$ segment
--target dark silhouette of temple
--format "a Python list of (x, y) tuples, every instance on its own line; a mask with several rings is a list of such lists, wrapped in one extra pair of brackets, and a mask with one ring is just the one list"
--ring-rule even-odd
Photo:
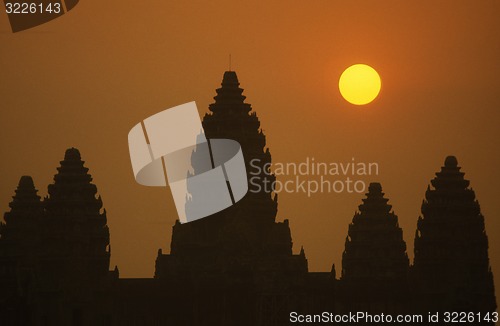
[[(292, 242), (288, 219), (280, 223), (276, 222), (278, 199), (275, 193), (262, 191), (258, 192), (251, 191), (235, 205), (210, 217), (186, 224), (176, 223), (173, 228), (170, 255), (159, 252), (156, 262), (155, 278), (162, 282), (179, 281), (184, 284), (192, 284), (202, 289), (207, 288), (211, 289), (204, 298), (190, 299), (198, 305), (204, 320), (202, 324), (213, 325), (234, 324), (234, 318), (231, 314), (239, 317), (238, 325), (255, 325), (255, 320), (264, 320), (267, 309), (279, 314), (287, 311), (278, 311), (283, 305), (278, 301), (293, 294), (290, 289), (297, 286), (307, 273), (307, 262), (304, 254), (292, 255)], [(261, 167), (262, 173), (256, 179), (263, 188), (264, 182), (272, 182), (276, 179), (271, 173), (265, 173), (264, 166), (271, 162), (271, 154), (265, 147), (266, 141), (256, 114), (251, 112), (251, 105), (246, 103), (235, 72), (229, 71), (224, 74), (222, 85), (209, 108), (211, 113), (204, 116), (203, 125), (207, 138), (221, 138), (234, 139), (240, 143), (244, 154), (247, 174), (250, 170), (250, 162)], [(221, 294), (216, 307), (208, 305), (217, 291)], [(281, 297), (277, 297), (274, 293), (280, 293)], [(193, 292), (193, 297), (200, 297)], [(255, 305), (262, 308), (255, 310)], [(182, 292), (190, 291), (184, 288)], [(246, 300), (248, 304), (241, 304)]]
[[(266, 191), (255, 192), (251, 191), (235, 205), (206, 219), (186, 224), (175, 223), (173, 230), (170, 254), (159, 254), (156, 263), (156, 278), (182, 277), (193, 272), (200, 275), (207, 274), (218, 274), (259, 270), (267, 271), (259, 277), (273, 278), (271, 271), (278, 273), (282, 272), (283, 267), (295, 273), (307, 271), (307, 263), (304, 256), (292, 254), (292, 242), (288, 220), (281, 223), (276, 223), (277, 205), (277, 195)], [(218, 89), (214, 104), (210, 105), (211, 114), (207, 114), (202, 121), (207, 138), (224, 138), (233, 139), (240, 142), (245, 158), (247, 174), (250, 170), (249, 162), (259, 166), (263, 172), (256, 180), (263, 186), (265, 182), (274, 182), (274, 175), (264, 173), (264, 166), (272, 161), (269, 150), (265, 148), (265, 136), (259, 128), (260, 123), (255, 113), (249, 114), (251, 107), (245, 103), (235, 72), (225, 72), (222, 87)], [(269, 279), (274, 285), (278, 280)]]
[(342, 258), (342, 267), (341, 282), (339, 287), (343, 300), (344, 310), (351, 311), (364, 311), (374, 313), (379, 312), (404, 311), (409, 296), (407, 279), (409, 270), (409, 261), (406, 251), (406, 244), (403, 239), (403, 232), (398, 223), (398, 218), (391, 210), (392, 206), (387, 204), (388, 200), (384, 196), (381, 185), (377, 183), (371, 183), (367, 197), (359, 207), (359, 212), (355, 213), (352, 222), (349, 226)]
[(105, 210), (101, 211), (102, 203), (100, 197), (96, 197), (97, 189), (83, 162), (77, 149), (72, 148), (67, 150), (52, 184), (48, 188), (48, 196), (41, 201), (31, 177), (22, 176), (10, 206), (11, 210), (5, 214), (5, 224), (1, 224), (0, 233), (0, 299), (2, 303), (0, 325), (81, 325), (85, 315), (92, 311), (94, 321), (104, 321), (110, 318), (111, 313), (106, 306), (101, 306), (102, 300), (109, 295), (109, 280), (118, 276), (117, 272), (109, 272), (110, 251), (109, 246), (109, 231), (107, 226)]
[[(297, 254), (292, 253), (292, 238), (288, 219), (277, 223), (278, 196), (271, 191), (253, 189), (239, 202), (225, 210), (206, 218), (185, 224), (176, 223), (173, 227), (170, 253), (158, 252), (154, 279), (119, 279), (118, 267), (110, 272), (109, 263), (111, 252), (105, 209), (78, 150), (72, 147), (67, 151), (45, 199), (41, 200), (31, 178), (23, 175), (0, 229), (0, 325), (290, 325), (290, 312), (305, 314), (364, 312), (392, 314), (461, 311), (492, 312), (496, 310), (493, 279), (489, 263), (487, 237), (479, 205), (455, 158), (448, 157), (443, 168), (431, 182), (434, 189), (428, 188), (417, 227), (414, 264), (410, 266), (402, 231), (379, 183), (370, 184), (368, 192), (348, 228), (339, 280), (334, 264), (330, 272), (309, 272), (304, 248)], [(250, 161), (261, 167), (262, 172), (252, 185), (274, 182), (275, 176), (263, 167), (272, 160), (257, 116), (245, 101), (235, 72), (227, 71), (203, 122), (206, 137), (235, 139), (241, 144), (248, 172)], [(493, 324), (486, 321), (474, 324)]]
[(488, 249), (488, 241), (485, 228), (484, 219), (480, 211), (480, 207), (473, 190), (469, 186), (469, 181), (465, 180), (455, 157), (450, 156), (445, 159), (445, 164), (431, 182), (434, 189), (429, 186), (425, 194), (425, 198), (422, 204), (422, 216), (418, 218), (417, 228), (415, 236), (415, 253), (414, 264), (412, 272), (414, 291), (418, 297), (418, 302), (421, 310), (450, 311), (467, 311), (490, 312), (496, 310), (496, 302), (494, 294), (493, 276), (489, 262)]

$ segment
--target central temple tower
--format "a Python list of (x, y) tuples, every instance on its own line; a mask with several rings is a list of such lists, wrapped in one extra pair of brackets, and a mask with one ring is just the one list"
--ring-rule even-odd
[[(275, 176), (264, 168), (271, 162), (271, 156), (257, 116), (250, 105), (246, 103), (235, 72), (226, 71), (220, 88), (216, 90), (215, 102), (209, 106), (210, 113), (206, 114), (202, 121), (206, 137), (232, 139), (240, 143), (244, 157), (249, 185), (248, 193), (234, 205), (222, 211), (199, 220), (184, 224), (177, 221), (173, 228), (170, 254), (163, 254), (160, 249), (156, 261), (155, 280), (165, 285), (170, 293), (177, 293), (175, 314), (168, 317), (175, 323), (182, 323), (188, 314), (197, 325), (257, 325), (278, 324), (284, 320), (292, 307), (297, 307), (297, 289), (302, 288), (307, 275), (307, 261), (303, 251), (295, 256), (292, 252), (292, 241), (288, 220), (276, 222), (278, 199), (269, 185), (275, 181)], [(182, 303), (187, 301), (191, 302), (189, 307)]]
[(260, 120), (245, 99), (235, 71), (225, 71), (220, 89), (216, 90), (215, 102), (209, 106), (210, 113), (205, 114), (202, 122), (207, 138), (223, 138), (237, 140), (241, 145), (249, 182), (249, 190), (245, 197), (230, 208), (200, 220), (181, 225), (178, 220), (173, 229), (170, 255), (159, 253), (156, 263), (155, 278), (176, 277), (195, 272), (216, 272), (245, 272), (257, 270), (266, 270), (266, 275), (270, 275), (274, 271), (279, 273), (279, 269), (289, 269), (307, 271), (307, 262), (304, 255), (293, 255), (291, 235), (288, 220), (276, 223), (277, 207), (277, 196), (269, 185), (275, 181), (275, 176), (264, 168), (271, 162), (271, 155), (266, 145), (266, 139), (260, 127)]

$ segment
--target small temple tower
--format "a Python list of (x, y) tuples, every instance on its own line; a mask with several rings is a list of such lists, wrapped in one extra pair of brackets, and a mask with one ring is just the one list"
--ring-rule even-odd
[(415, 291), (422, 311), (454, 311), (481, 312), (490, 313), (496, 310), (493, 278), (488, 255), (488, 240), (485, 229), (484, 219), (474, 192), (469, 186), (469, 181), (464, 178), (464, 173), (460, 171), (457, 160), (454, 156), (448, 156), (441, 170), (431, 182), (432, 186), (427, 188), (421, 210), (422, 214), (418, 219), (417, 228), (415, 236), (415, 256), (412, 274)]
[(102, 209), (102, 200), (97, 194), (97, 187), (91, 183), (92, 178), (81, 159), (80, 153), (75, 147), (65, 151), (64, 159), (57, 168), (58, 172), (54, 177), (54, 183), (48, 186), (48, 196), (44, 198), (45, 215), (40, 230), (40, 251), (37, 272), (37, 283), (33, 290), (33, 304), (37, 307), (33, 318), (43, 325), (87, 325), (104, 324), (109, 318), (110, 286), (113, 272), (109, 271), (110, 252), (109, 247), (109, 230), (107, 224), (106, 211)]
[(109, 268), (110, 253), (108, 249), (109, 243), (109, 233), (106, 216), (106, 211), (101, 211), (102, 207), (101, 197), (97, 195), (97, 187), (91, 183), (92, 178), (81, 159), (80, 152), (75, 148), (66, 149), (64, 160), (60, 162), (61, 166), (57, 168), (58, 172), (54, 177), (54, 183), (48, 186), (48, 196), (44, 200), (46, 215), (43, 230), (43, 254), (45, 271), (59, 275), (67, 275), (80, 280), (94, 280), (107, 276)]
[(10, 211), (5, 213), (4, 217), (5, 223), (0, 223), (0, 257), (16, 262), (16, 265), (2, 269), (3, 272), (13, 275), (21, 271), (34, 263), (34, 258), (37, 252), (37, 246), (39, 239), (39, 229), (43, 214), (43, 208), (40, 198), (37, 194), (32, 178), (29, 176), (22, 176), (12, 201), (9, 205)]
[(346, 311), (367, 311), (388, 312), (401, 311), (408, 297), (408, 278), (409, 261), (406, 251), (406, 245), (403, 239), (403, 232), (398, 223), (398, 218), (391, 209), (379, 183), (370, 183), (369, 191), (353, 218), (352, 222), (349, 226), (342, 258), (342, 268), (340, 284), (341, 290), (341, 295), (345, 305)]
[(43, 214), (42, 204), (35, 188), (32, 178), (28, 176), (22, 176), (12, 201), (9, 205), (10, 211), (5, 213), (4, 217), (5, 223), (0, 223), (0, 313), (1, 317), (0, 323), (5, 322), (6, 324), (21, 322), (28, 323), (28, 316), (24, 310), (25, 304), (25, 297), (35, 281), (34, 273), (36, 269), (39, 237), (39, 230)]

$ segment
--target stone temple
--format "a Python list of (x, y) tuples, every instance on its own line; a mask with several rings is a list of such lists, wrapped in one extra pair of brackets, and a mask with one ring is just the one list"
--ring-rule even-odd
[[(304, 248), (298, 253), (292, 253), (292, 237), (289, 221), (277, 222), (278, 196), (271, 191), (253, 189), (240, 201), (224, 211), (191, 223), (174, 225), (169, 253), (158, 252), (154, 277), (142, 279), (120, 278), (118, 267), (111, 270), (109, 265), (111, 250), (106, 211), (78, 150), (70, 147), (66, 152), (46, 198), (40, 199), (31, 176), (22, 176), (0, 228), (0, 325), (290, 325), (290, 312), (305, 314), (364, 312), (392, 314), (461, 311), (488, 313), (496, 310), (493, 279), (488, 257), (488, 242), (483, 217), (474, 193), (454, 157), (449, 156), (426, 192), (415, 235), (415, 261), (410, 264), (398, 219), (378, 182), (372, 184), (349, 225), (338, 279), (335, 265), (330, 272), (309, 272)], [(263, 184), (274, 181), (276, 177), (262, 169), (272, 159), (257, 115), (247, 103), (235, 72), (227, 71), (203, 121), (206, 137), (235, 139), (241, 144), (248, 172), (250, 161), (262, 167), (258, 180)], [(493, 325), (490, 319), (476, 324)]]
[(467, 311), (490, 312), (496, 310), (496, 303), (494, 292), (493, 276), (489, 262), (488, 249), (488, 239), (486, 233), (484, 219), (474, 192), (469, 186), (469, 181), (465, 179), (455, 157), (448, 156), (441, 170), (431, 182), (433, 187), (428, 187), (422, 206), (422, 215), (418, 219), (415, 241), (415, 257), (412, 269), (412, 281), (421, 310), (452, 311)]
[(387, 204), (388, 200), (384, 196), (381, 185), (377, 183), (371, 183), (367, 197), (359, 207), (359, 212), (356, 212), (351, 223), (348, 228), (348, 233), (342, 258), (341, 291), (347, 311), (385, 312), (402, 310), (409, 295), (407, 281), (409, 269), (409, 261), (406, 251), (406, 244), (403, 239), (403, 232), (398, 223), (398, 218), (392, 210), (392, 206)]

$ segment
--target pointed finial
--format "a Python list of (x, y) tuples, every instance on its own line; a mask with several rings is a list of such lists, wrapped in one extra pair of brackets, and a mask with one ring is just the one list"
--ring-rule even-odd
[(382, 187), (380, 183), (376, 182), (371, 182), (369, 186), (369, 192), (372, 193), (381, 193), (382, 191)]
[(21, 177), (18, 186), (18, 188), (29, 189), (35, 188), (33, 180), (31, 176), (26, 176), (26, 175)]
[(456, 168), (458, 166), (458, 162), (455, 156), (447, 156), (445, 160), (445, 167), (452, 168)]
[(66, 150), (64, 160), (67, 161), (71, 161), (69, 160), (75, 161), (79, 161), (81, 160), (81, 156), (79, 150), (73, 147)]

